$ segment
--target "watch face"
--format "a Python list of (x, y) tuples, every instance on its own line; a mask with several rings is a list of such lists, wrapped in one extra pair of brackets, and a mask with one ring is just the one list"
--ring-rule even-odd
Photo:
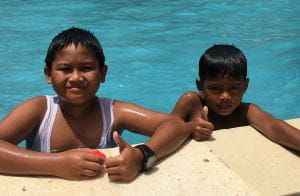
[(155, 156), (151, 156), (151, 158), (150, 156), (145, 164), (147, 170), (150, 170), (153, 166), (156, 161), (156, 157)]

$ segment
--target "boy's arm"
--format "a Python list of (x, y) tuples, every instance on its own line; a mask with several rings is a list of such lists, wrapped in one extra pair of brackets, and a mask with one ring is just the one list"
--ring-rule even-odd
[(42, 163), (39, 167), (35, 164), (43, 160), (43, 158), (40, 159), (40, 161), (34, 161), (40, 157), (38, 153), (35, 153), (25, 149), (18, 147), (17, 144), (26, 138), (38, 125), (40, 121), (40, 116), (42, 116), (42, 110), (46, 111), (46, 101), (44, 97), (38, 97), (31, 99), (24, 102), (18, 106), (0, 122), (0, 172), (8, 174), (42, 174), (43, 170), (47, 176), (51, 174), (47, 171), (47, 167), (43, 168)]
[(298, 151), (300, 151), (300, 130), (290, 125), (284, 121), (275, 118), (255, 105), (254, 104), (250, 104), (247, 115), (248, 120), (249, 124), (257, 129), (261, 132), (268, 138), (272, 141), (285, 146), (289, 147)]
[(84, 148), (80, 148), (67, 151), (59, 153), (45, 153), (32, 151), (25, 149), (19, 147), (3, 140), (0, 140), (0, 160), (1, 158), (0, 167), (0, 173), (6, 174), (29, 175), (50, 175), (72, 180), (78, 180), (89, 179), (94, 177), (100, 174), (103, 169), (104, 160), (90, 153), (89, 154), (90, 149)]
[[(159, 159), (176, 150), (185, 140), (190, 134), (186, 127), (185, 123), (181, 120), (170, 115), (152, 111), (138, 106), (134, 104), (116, 101), (114, 105), (115, 122), (114, 126), (117, 128), (123, 128), (145, 135), (152, 136), (145, 144), (154, 151), (157, 159)], [(116, 134), (114, 134), (114, 138), (120, 149), (120, 155), (116, 157), (109, 157), (105, 162), (108, 174), (111, 180), (126, 181), (131, 181), (141, 169), (143, 155), (139, 149), (132, 147), (126, 143)]]
[(203, 107), (200, 93), (192, 92), (185, 92), (187, 93), (183, 94), (177, 102), (171, 114), (180, 118), (186, 122), (188, 129), (191, 133), (192, 138), (198, 141), (201, 141), (209, 138), (211, 135), (214, 128), (213, 124), (209, 122), (207, 116), (208, 112), (208, 108), (204, 109)]
[(185, 121), (189, 121), (193, 119), (190, 118), (194, 118), (201, 117), (202, 106), (202, 102), (198, 93), (194, 92), (186, 92), (180, 97), (172, 111), (171, 114), (175, 116), (180, 118)]
[(152, 111), (131, 103), (128, 103), (117, 101), (114, 105), (115, 120), (115, 126), (127, 129), (140, 134), (151, 136), (150, 140), (147, 143), (156, 153), (157, 158), (161, 158), (177, 148), (185, 140), (189, 133), (184, 122), (178, 118), (171, 115), (159, 112)]
[[(18, 106), (6, 117), (0, 121), (0, 173), (11, 174), (43, 175), (53, 175), (69, 179), (83, 179), (87, 178), (87, 175), (97, 175), (102, 168), (102, 165), (95, 163), (96, 164), (90, 162), (103, 162), (103, 160), (97, 160), (100, 159), (84, 151), (89, 151), (86, 149), (81, 149), (80, 152), (74, 152), (75, 150), (62, 153), (44, 153), (31, 151), (17, 146), (18, 143), (23, 140), (33, 131), (38, 127), (46, 110), (46, 101), (45, 97), (37, 97), (24, 102)], [(93, 168), (95, 171), (84, 169), (78, 164), (89, 165), (85, 168)]]

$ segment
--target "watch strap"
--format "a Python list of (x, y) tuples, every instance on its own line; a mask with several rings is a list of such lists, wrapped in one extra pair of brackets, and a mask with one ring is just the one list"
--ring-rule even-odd
[(135, 146), (135, 148), (138, 148), (142, 153), (144, 157), (143, 156), (142, 166), (142, 170), (145, 171), (149, 171), (153, 166), (156, 161), (156, 157), (154, 152), (151, 148), (144, 144), (140, 144), (140, 145)]

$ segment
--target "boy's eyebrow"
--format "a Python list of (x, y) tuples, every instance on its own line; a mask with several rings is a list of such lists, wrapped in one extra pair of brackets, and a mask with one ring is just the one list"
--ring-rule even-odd
[(57, 63), (56, 66), (65, 66), (69, 64), (70, 63)]
[(234, 84), (243, 84), (243, 81), (236, 81), (234, 82), (232, 83)]
[[(95, 64), (95, 62), (89, 60), (87, 61), (83, 61), (79, 63), (80, 65), (87, 64)], [(72, 64), (67, 61), (62, 61), (55, 64), (58, 65), (67, 65)]]
[(91, 61), (82, 61), (84, 62), (80, 62), (80, 64), (95, 64), (95, 62)]
[[(224, 83), (221, 81), (207, 81), (209, 85), (219, 85)], [(232, 84), (235, 85), (242, 85), (243, 83), (243, 81), (233, 81)]]
[(222, 81), (218, 80), (206, 80), (206, 82), (211, 83), (222, 83)]
[(218, 82), (210, 82), (212, 83), (208, 83), (207, 86), (219, 86), (223, 84), (224, 83)]

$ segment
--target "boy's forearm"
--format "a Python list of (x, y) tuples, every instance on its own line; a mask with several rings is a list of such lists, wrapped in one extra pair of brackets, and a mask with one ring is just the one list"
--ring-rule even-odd
[(53, 169), (55, 158), (55, 154), (35, 152), (24, 149), (2, 140), (0, 140), (0, 173), (7, 174), (15, 174), (38, 175), (54, 175)]
[(152, 136), (150, 140), (146, 143), (155, 153), (158, 159), (167, 155), (176, 150), (186, 139), (190, 134), (190, 132), (187, 128), (186, 124), (181, 120), (179, 119), (173, 118), (167, 121), (166, 121), (160, 125)]
[(276, 120), (272, 125), (272, 129), (274, 134), (275, 143), (276, 142), (282, 145), (289, 147), (298, 151), (300, 151), (300, 130), (290, 125), (284, 121), (280, 120)]

